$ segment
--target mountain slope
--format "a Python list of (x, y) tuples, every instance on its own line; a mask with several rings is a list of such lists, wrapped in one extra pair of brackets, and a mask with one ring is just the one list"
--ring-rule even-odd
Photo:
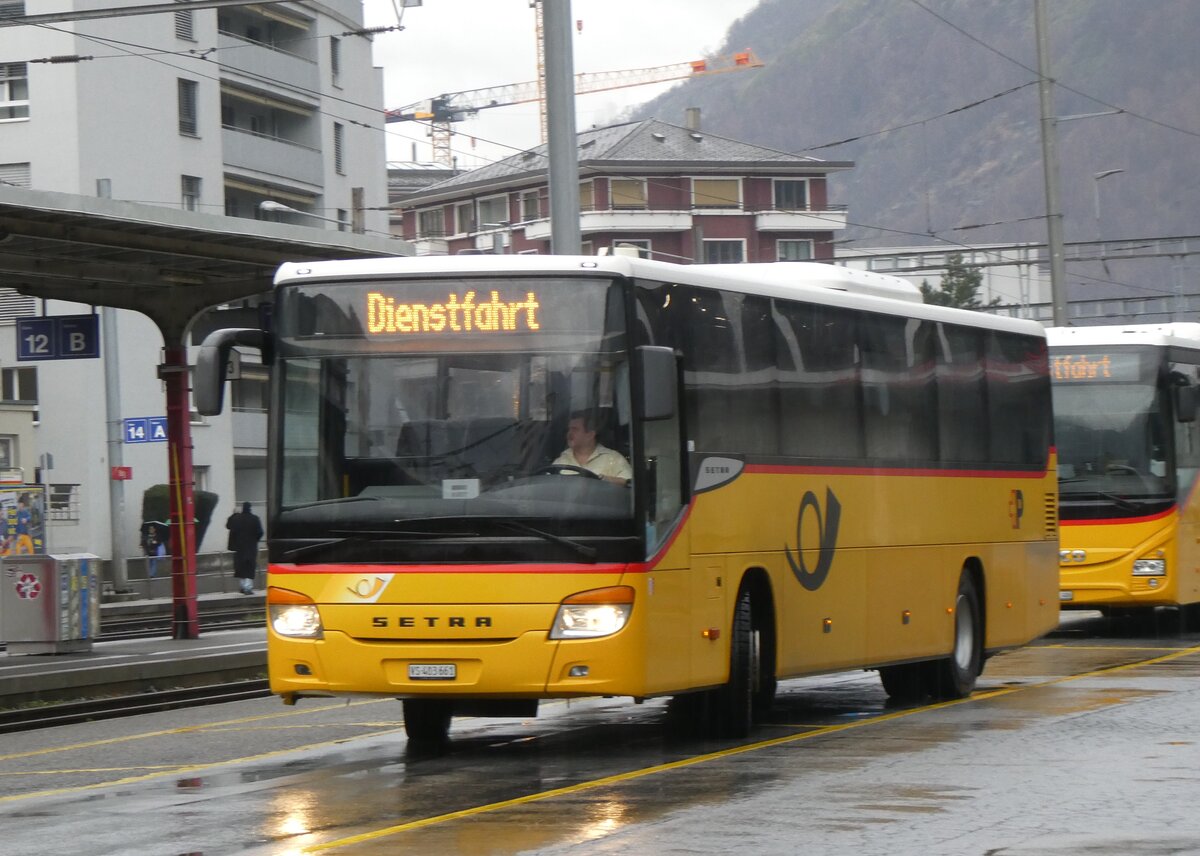
[[(687, 81), (634, 112), (680, 123), (686, 106), (701, 106), (705, 129), (756, 144), (856, 163), (856, 169), (834, 180), (831, 200), (849, 205), (853, 236), (863, 245), (931, 243), (930, 235), (961, 242), (1044, 241), (1046, 230), (1033, 0), (766, 0), (732, 26), (722, 53), (751, 47), (767, 65), (755, 71)], [(1126, 113), (1057, 122), (1065, 240), (1200, 234), (1200, 52), (1193, 42), (1200, 29), (1200, 3), (1190, 0), (1044, 0), (1055, 113), (1060, 117), (1125, 109)], [(1095, 173), (1116, 169), (1124, 171), (1097, 181)]]

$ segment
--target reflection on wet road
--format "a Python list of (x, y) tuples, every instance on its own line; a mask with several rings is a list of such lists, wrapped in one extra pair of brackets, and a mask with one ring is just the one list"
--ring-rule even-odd
[[(1015, 848), (1056, 827), (1020, 800), (1043, 787), (1067, 817), (1060, 785), (1029, 778), (1042, 767), (1072, 780), (1072, 765), (1102, 762), (1116, 774), (1150, 776), (1150, 767), (1200, 769), (1189, 727), (1176, 729), (1164, 706), (1182, 699), (1193, 705), (1200, 664), (1200, 634), (1131, 635), (1102, 621), (1064, 620), (1064, 629), (1041, 643), (991, 659), (975, 694), (965, 701), (917, 707), (890, 707), (874, 673), (855, 672), (784, 682), (770, 718), (743, 744), (693, 739), (662, 703), (609, 700), (548, 704), (534, 720), (455, 720), (451, 752), (440, 758), (407, 757), (396, 702), (317, 703), (283, 711), (259, 701), (226, 706), (167, 726), (166, 714), (94, 727), (111, 733), (89, 735), (84, 727), (43, 731), (25, 748), (6, 742), (0, 756), (0, 816), (15, 833), (6, 854), (44, 852), (48, 839), (89, 841), (88, 853), (432, 853), (492, 854), (589, 852), (775, 852), (792, 852), (786, 845), (815, 838), (872, 853), (880, 835), (904, 831), (906, 846), (873, 852), (954, 853), (968, 835), (987, 835), (992, 843)], [(1123, 771), (1119, 759), (1141, 752), (1134, 771)]]

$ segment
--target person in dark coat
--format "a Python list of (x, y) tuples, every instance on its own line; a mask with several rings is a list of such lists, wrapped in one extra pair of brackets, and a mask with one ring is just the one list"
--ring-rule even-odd
[(229, 531), (227, 548), (234, 553), (234, 575), (239, 581), (241, 594), (252, 594), (257, 565), (258, 543), (263, 536), (264, 532), (260, 519), (251, 512), (251, 502), (244, 502), (240, 513), (233, 513), (227, 520), (226, 526)]

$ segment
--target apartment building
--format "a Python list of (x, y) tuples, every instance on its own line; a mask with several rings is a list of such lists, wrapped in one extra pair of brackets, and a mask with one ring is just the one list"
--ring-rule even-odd
[[(782, 152), (703, 132), (694, 120), (684, 127), (653, 119), (587, 130), (578, 135), (582, 250), (586, 255), (617, 246), (636, 247), (647, 257), (676, 262), (728, 263), (800, 260), (832, 260), (834, 239), (846, 228), (846, 209), (828, 199), (827, 177), (834, 172), (852, 168), (853, 164)], [(410, 193), (393, 206), (402, 237), (414, 243), (418, 255), (483, 252), (544, 253), (550, 250), (548, 163), (545, 145)]]
[[(55, 14), (54, 22), (0, 26), (0, 182), (18, 187), (162, 206), (208, 215), (285, 221), (296, 225), (383, 234), (388, 231), (381, 71), (372, 65), (370, 35), (363, 32), (362, 0), (328, 0), (228, 6), (151, 14), (85, 13), (146, 5), (132, 0), (60, 0), (54, 4), (0, 0), (0, 22)], [(120, 421), (163, 418), (162, 336), (151, 320), (134, 311), (115, 310), (115, 333), (95, 358), (63, 361), (17, 360), (16, 318), (90, 314), (94, 306), (30, 298), (0, 287), (0, 482), (47, 484), (47, 540), (50, 551), (137, 556), (143, 490), (169, 481), (166, 444), (157, 437), (127, 437), (119, 452), (129, 477), (122, 508), (110, 502), (111, 457), (104, 444), (110, 421), (105, 398), (117, 384)], [(217, 493), (219, 501), (200, 552), (224, 549), (223, 518), (247, 499), (257, 506), (265, 499), (265, 377), (248, 367), (232, 388), (232, 416), (192, 422), (196, 489)], [(128, 537), (114, 538), (113, 514)]]

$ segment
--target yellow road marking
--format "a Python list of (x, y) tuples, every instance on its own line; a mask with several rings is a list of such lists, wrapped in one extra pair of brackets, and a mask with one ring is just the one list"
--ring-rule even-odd
[(1059, 677), (1031, 685), (1001, 688), (980, 692), (966, 698), (889, 713), (852, 722), (820, 727), (813, 731), (780, 737), (667, 763), (502, 801), (399, 824), (373, 831), (313, 845), (302, 849), (302, 853), (317, 853), (362, 843), (452, 821), (612, 785), (698, 764), (875, 724), (885, 723), (917, 714), (972, 702), (981, 702), (1023, 691), (1155, 664), (1200, 652), (1200, 645), (1147, 660), (1100, 669), (1076, 675)]
[(115, 744), (150, 738), (214, 730), (247, 723), (309, 714), (342, 707), (384, 703), (394, 701), (391, 699), (368, 699), (327, 705), (320, 707), (286, 711), (282, 713), (260, 715), (231, 720), (128, 735), (60, 746), (47, 747), (36, 750), (0, 755), (0, 761), (15, 759)]

